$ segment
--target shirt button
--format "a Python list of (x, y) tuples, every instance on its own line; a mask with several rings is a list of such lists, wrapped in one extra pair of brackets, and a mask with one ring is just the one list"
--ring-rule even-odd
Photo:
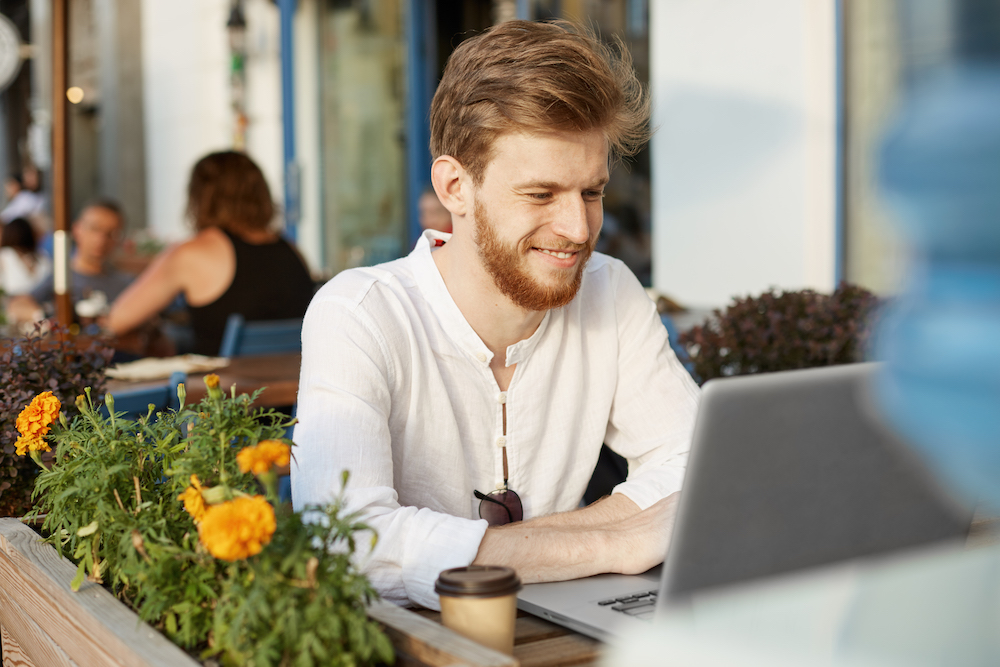
[(487, 360), (486, 354), (482, 353), (478, 353), (477, 355), (477, 359), (481, 362), (485, 363)]
[(497, 438), (496, 443), (498, 447), (505, 447), (506, 445), (506, 438), (501, 436)]
[(506, 397), (506, 392), (501, 392), (498, 396), (498, 402), (501, 404), (505, 404), (507, 396)]

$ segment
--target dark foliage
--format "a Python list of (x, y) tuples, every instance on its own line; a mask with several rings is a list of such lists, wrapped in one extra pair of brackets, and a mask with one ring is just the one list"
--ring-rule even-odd
[(39, 393), (50, 390), (61, 401), (63, 413), (70, 419), (76, 414), (75, 399), (89, 385), (99, 397), (104, 392), (104, 374), (114, 351), (94, 340), (87, 347), (79, 346), (63, 330), (54, 330), (44, 336), (40, 335), (4, 342), (0, 355), (0, 516), (22, 516), (32, 507), (31, 498), (37, 467), (27, 456), (16, 456), (15, 444), (17, 439), (16, 420), (22, 409)]
[(780, 292), (773, 289), (757, 297), (736, 298), (724, 312), (716, 310), (710, 319), (680, 336), (679, 340), (687, 349), (700, 383), (719, 377), (849, 363), (861, 360), (870, 329), (868, 320), (877, 302), (875, 295), (860, 287), (842, 283), (831, 296), (812, 291)]

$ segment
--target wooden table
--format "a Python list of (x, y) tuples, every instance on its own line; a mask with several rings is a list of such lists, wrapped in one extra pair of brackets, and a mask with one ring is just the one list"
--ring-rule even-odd
[(598, 665), (602, 646), (600, 642), (519, 610), (515, 628), (514, 659), (481, 646), (454, 633), (440, 625), (440, 612), (402, 609), (387, 602), (377, 602), (369, 610), (370, 615), (383, 624), (397, 652), (397, 667), (442, 667), (459, 664), (483, 667), (555, 667)]
[[(237, 393), (249, 393), (266, 388), (255, 404), (261, 407), (275, 407), (293, 405), (297, 400), (298, 384), (301, 361), (301, 353), (283, 353), (279, 354), (231, 358), (229, 366), (213, 371), (220, 376), (220, 387), (227, 391), (235, 384)], [(206, 394), (206, 389), (202, 379), (206, 373), (194, 373), (189, 375), (186, 385), (188, 403), (199, 402)], [(134, 389), (162, 385), (165, 380), (136, 382), (109, 379), (106, 386), (106, 392), (113, 393)]]

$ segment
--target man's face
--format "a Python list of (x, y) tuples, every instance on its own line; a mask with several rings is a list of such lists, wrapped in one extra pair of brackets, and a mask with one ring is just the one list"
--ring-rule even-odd
[(119, 240), (121, 232), (121, 221), (118, 215), (112, 211), (99, 206), (92, 206), (85, 209), (74, 224), (72, 230), (73, 238), (76, 245), (76, 251), (80, 256), (88, 261), (99, 263), (103, 263), (113, 252)]
[(475, 188), (473, 214), (476, 244), (481, 261), (500, 291), (518, 306), (527, 310), (540, 311), (559, 307), (570, 302), (579, 289), (584, 269), (596, 243), (603, 219), (602, 196), (609, 177), (607, 141), (599, 130), (584, 132), (510, 134), (501, 136), (494, 143), (494, 157), (486, 169), (482, 184)]

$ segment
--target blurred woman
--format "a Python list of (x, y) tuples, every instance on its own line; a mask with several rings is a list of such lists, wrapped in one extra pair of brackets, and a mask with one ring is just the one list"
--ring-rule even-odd
[(239, 312), (248, 321), (303, 317), (312, 295), (312, 283), (307, 267), (291, 245), (270, 228), (274, 215), (274, 207), (268, 186), (258, 166), (245, 154), (228, 151), (206, 155), (193, 168), (188, 187), (187, 213), (197, 231), (194, 238), (164, 251), (113, 304), (106, 325), (115, 335), (129, 332), (164, 310), (179, 294), (183, 294), (189, 307), (194, 337), (194, 352), (207, 355), (218, 355), (228, 315)]
[(38, 251), (34, 231), (30, 223), (25, 218), (15, 218), (5, 225), (0, 236), (0, 289), (8, 296), (22, 295), (30, 292), (47, 278), (51, 270), (51, 262), (46, 254)]

